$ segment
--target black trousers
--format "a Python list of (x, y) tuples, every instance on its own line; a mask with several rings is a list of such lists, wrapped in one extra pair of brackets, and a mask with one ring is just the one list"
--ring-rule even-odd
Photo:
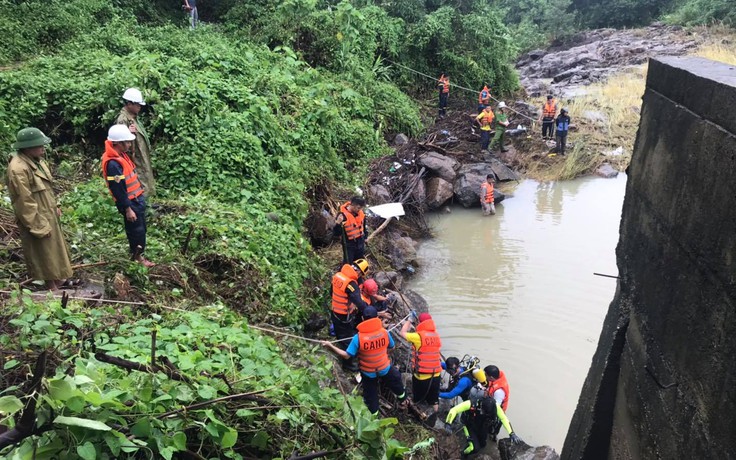
[(558, 154), (563, 155), (565, 154), (566, 146), (567, 131), (563, 133), (558, 131), (556, 135), (556, 149)]
[(418, 379), (414, 376), (412, 376), (412, 386), (413, 400), (415, 403), (424, 402), (431, 405), (437, 404), (439, 400), (440, 384), (441, 378), (438, 374), (437, 376), (427, 379), (422, 380)]
[(542, 133), (543, 137), (547, 137), (552, 138), (554, 133), (554, 119), (548, 119), (544, 118), (542, 122)]
[(355, 240), (344, 240), (344, 249), (343, 253), (344, 257), (343, 263), (346, 264), (351, 263), (358, 259), (365, 258), (365, 237), (360, 238)]
[(481, 130), (480, 134), (480, 138), (481, 150), (487, 150), (491, 139), (491, 131), (489, 130)]
[(368, 377), (362, 373), (363, 398), (366, 405), (372, 414), (376, 414), (379, 409), (378, 383), (380, 378), (381, 383), (388, 385), (389, 389), (401, 400), (405, 399), (405, 388), (402, 382), (400, 371), (392, 364), (387, 374), (381, 377), (374, 378)]
[(441, 115), (445, 115), (446, 113), (446, 108), (448, 103), (448, 99), (449, 93), (446, 93), (441, 91), (439, 94), (439, 114)]
[[(354, 315), (339, 315), (333, 312), (331, 314), (331, 318), (334, 328), (335, 336), (337, 340), (341, 340), (337, 345), (340, 348), (344, 350), (348, 347), (350, 340), (342, 340), (343, 339), (351, 339), (357, 332), (357, 313)], [(343, 361), (343, 367), (349, 367), (355, 363), (355, 358), (351, 358)]]
[(146, 208), (145, 198), (142, 195), (131, 201), (131, 208), (134, 212), (137, 218), (135, 222), (131, 222), (126, 219), (124, 209), (118, 209), (123, 215), (125, 230), (129, 245), (131, 255), (135, 254), (139, 245), (141, 249), (137, 253), (142, 253), (146, 247), (146, 218), (145, 214)]

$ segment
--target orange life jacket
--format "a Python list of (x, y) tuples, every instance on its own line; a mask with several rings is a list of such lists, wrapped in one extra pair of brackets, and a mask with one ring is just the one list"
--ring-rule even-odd
[(390, 366), (390, 362), (387, 351), (389, 346), (389, 334), (383, 327), (380, 318), (372, 318), (362, 322), (357, 326), (359, 343), (358, 355), (359, 366), (362, 371), (367, 372), (378, 372)]
[(347, 315), (355, 310), (355, 306), (349, 302), (346, 289), (351, 282), (357, 282), (358, 278), (358, 275), (354, 268), (349, 264), (344, 264), (340, 272), (337, 272), (332, 278), (332, 309), (335, 314)]
[(442, 85), (441, 92), (445, 93), (449, 93), (449, 89), (450, 85), (449, 77), (446, 77), (443, 73), (438, 80), (439, 84)]
[(359, 211), (358, 215), (356, 216), (347, 209), (350, 203), (347, 202), (340, 207), (340, 212), (344, 215), (345, 219), (344, 223), (343, 223), (346, 234), (347, 240), (356, 240), (363, 237), (364, 232), (364, 223), (365, 215), (363, 211)]
[(492, 110), (483, 110), (481, 114), (482, 115), (479, 120), (480, 121), (481, 129), (486, 130), (490, 130), (493, 121), (495, 116)]
[(417, 327), (417, 332), (420, 337), (421, 346), (417, 349), (413, 347), (413, 362), (414, 372), (420, 374), (439, 374), (441, 371), (441, 355), (440, 351), (441, 345), (441, 341), (433, 320), (428, 319), (420, 323)]
[[(126, 153), (120, 154), (113, 149), (111, 140), (105, 140), (105, 152), (102, 157), (102, 174), (109, 189), (109, 181), (119, 182), (124, 179), (125, 182), (128, 198), (132, 200), (143, 194), (144, 192), (135, 169), (135, 164)], [(118, 162), (123, 168), (123, 176), (107, 176), (107, 165), (112, 160)], [(110, 192), (116, 202), (115, 197), (110, 190)]]
[(556, 114), (556, 101), (553, 99), (546, 102), (543, 108), (543, 117), (546, 118), (554, 118)]
[(479, 92), (478, 100), (479, 104), (482, 104), (486, 105), (490, 104), (490, 91), (489, 89), (485, 84), (484, 87), (480, 93)]
[(509, 386), (504, 372), (499, 370), (499, 378), (490, 383), (488, 390), (488, 394), (492, 397), (494, 392), (499, 389), (503, 389), (505, 393), (505, 397), (501, 405), (504, 412), (506, 412), (508, 405), (510, 393)]
[(481, 186), (481, 197), (485, 203), (494, 203), (494, 185), (485, 181)]

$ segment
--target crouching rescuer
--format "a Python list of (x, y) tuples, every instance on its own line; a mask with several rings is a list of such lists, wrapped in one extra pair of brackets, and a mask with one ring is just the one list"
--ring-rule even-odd
[[(367, 275), (369, 264), (366, 259), (358, 259), (351, 263), (344, 264), (339, 272), (333, 275), (331, 283), (332, 298), (331, 307), (331, 317), (336, 337), (340, 342), (341, 346), (345, 347), (347, 343), (345, 340), (351, 338), (356, 332), (356, 326), (365, 309), (368, 305), (361, 295), (360, 286), (363, 282), (363, 277)], [(359, 369), (352, 358), (346, 358), (343, 362), (343, 369), (354, 372)]]
[(476, 453), (487, 445), (488, 438), (492, 436), (494, 427), (498, 420), (507, 431), (513, 444), (518, 444), (523, 441), (515, 434), (511, 425), (503, 410), (484, 388), (475, 387), (471, 390), (469, 399), (453, 407), (449, 412), (446, 419), (446, 424), (450, 425), (460, 413), (463, 426), (463, 430), (467, 440), (467, 447), (463, 450), (464, 457)]
[(377, 416), (379, 409), (379, 400), (378, 385), (379, 379), (396, 395), (400, 403), (404, 406), (406, 399), (406, 393), (399, 370), (392, 364), (388, 356), (388, 349), (394, 348), (395, 344), (393, 338), (383, 326), (374, 307), (368, 306), (363, 311), (364, 321), (357, 326), (358, 333), (354, 335), (347, 349), (343, 350), (328, 341), (321, 341), (322, 345), (344, 359), (357, 357), (362, 377), (363, 397), (365, 403), (371, 413)]

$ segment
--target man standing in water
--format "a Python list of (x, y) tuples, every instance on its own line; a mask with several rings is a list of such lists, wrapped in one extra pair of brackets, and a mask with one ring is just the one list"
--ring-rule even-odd
[(485, 182), (481, 184), (480, 197), (480, 201), (484, 216), (495, 215), (494, 181), (494, 174), (488, 174)]
[(46, 147), (51, 141), (43, 132), (36, 128), (23, 128), (17, 134), (16, 142), (11, 146), (18, 151), (11, 159), (7, 171), (7, 182), (8, 190), (18, 226), (24, 257), (29, 274), (33, 279), (45, 281), (47, 289), (55, 291), (63, 287), (75, 285), (79, 281), (67, 279), (73, 275), (68, 251), (60, 225), (59, 218), (61, 214), (52, 188), (53, 180), (50, 170), (44, 158)]

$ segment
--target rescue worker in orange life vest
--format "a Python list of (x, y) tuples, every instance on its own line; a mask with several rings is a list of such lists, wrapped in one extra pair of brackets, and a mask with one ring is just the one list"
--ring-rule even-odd
[[(484, 367), (484, 372), (486, 376), (488, 388), (487, 389), (488, 395), (492, 397), (496, 402), (497, 405), (505, 412), (507, 411), (510, 392), (509, 385), (504, 372), (499, 370), (498, 366), (492, 365)], [(492, 438), (495, 441), (500, 430), (501, 426), (500, 420), (497, 420), (491, 432)]]
[(358, 196), (353, 196), (350, 201), (345, 203), (340, 207), (340, 211), (336, 217), (336, 225), (333, 233), (342, 235), (343, 253), (343, 264), (351, 263), (356, 260), (365, 258), (365, 243), (366, 239), (365, 216), (363, 209), (366, 204), (365, 200)]
[(491, 105), (487, 105), (480, 113), (475, 120), (480, 125), (480, 141), (481, 151), (488, 150), (488, 149), (491, 138), (492, 125), (495, 117)]
[(368, 304), (374, 307), (378, 312), (379, 317), (383, 319), (391, 319), (393, 315), (388, 310), (388, 304), (395, 299), (392, 293), (387, 296), (385, 296), (378, 294), (378, 283), (372, 278), (367, 280), (360, 286), (362, 299)]
[(124, 217), (124, 227), (129, 244), (131, 259), (136, 261), (147, 267), (153, 267), (155, 264), (146, 259), (143, 255), (146, 247), (146, 234), (147, 230), (145, 217), (146, 205), (143, 186), (138, 178), (134, 162), (128, 154), (132, 148), (132, 143), (136, 138), (125, 124), (116, 124), (109, 129), (102, 161), (102, 172), (117, 209)]
[(467, 441), (467, 445), (463, 452), (463, 458), (467, 458), (485, 447), (496, 422), (500, 421), (509, 434), (512, 444), (519, 444), (523, 442), (515, 433), (507, 417), (501, 407), (497, 405), (494, 399), (483, 388), (473, 387), (470, 392), (469, 399), (451, 408), (445, 420), (446, 428), (451, 431), (450, 426), (460, 413), (463, 426), (463, 430)]
[(379, 410), (378, 381), (387, 386), (397, 397), (403, 407), (406, 397), (406, 393), (399, 370), (391, 364), (387, 350), (395, 347), (394, 339), (382, 325), (375, 308), (369, 306), (363, 312), (365, 320), (358, 325), (358, 332), (352, 339), (346, 350), (341, 349), (327, 341), (322, 341), (321, 344), (344, 359), (355, 357), (358, 359), (362, 376), (363, 398), (366, 405), (372, 414), (377, 415)]
[(483, 212), (483, 215), (487, 216), (490, 215), (496, 215), (495, 206), (494, 185), (495, 179), (493, 174), (488, 174), (485, 182), (481, 184), (480, 197), (480, 201)]
[(491, 99), (490, 90), (485, 83), (479, 94), (478, 99), (478, 111), (482, 111), (487, 107), (491, 105)]
[[(359, 259), (352, 263), (343, 265), (340, 271), (333, 275), (331, 285), (332, 297), (331, 310), (331, 318), (336, 338), (343, 348), (347, 347), (347, 339), (351, 338), (356, 332), (356, 326), (363, 312), (369, 305), (361, 296), (360, 286), (363, 282), (362, 278), (367, 274), (369, 265), (366, 259)], [(347, 371), (354, 372), (358, 370), (358, 366), (353, 359), (348, 359), (343, 362), (343, 368)]]
[(552, 95), (548, 95), (545, 103), (542, 108), (542, 114), (539, 121), (542, 121), (542, 140), (552, 140), (553, 137), (555, 118), (557, 114), (557, 103)]
[(444, 118), (446, 114), (446, 110), (448, 103), (449, 93), (450, 89), (450, 85), (449, 74), (443, 72), (438, 79), (437, 86), (439, 93), (439, 99), (438, 114), (439, 118)]
[(408, 332), (413, 323), (407, 321), (402, 327), (400, 335), (412, 344), (412, 359), (413, 365), (412, 388), (413, 402), (418, 403), (423, 401), (433, 406), (436, 413), (439, 408), (439, 398), (442, 367), (441, 350), (441, 339), (436, 330), (434, 321), (429, 313), (421, 313), (418, 318), (419, 322), (414, 333)]

